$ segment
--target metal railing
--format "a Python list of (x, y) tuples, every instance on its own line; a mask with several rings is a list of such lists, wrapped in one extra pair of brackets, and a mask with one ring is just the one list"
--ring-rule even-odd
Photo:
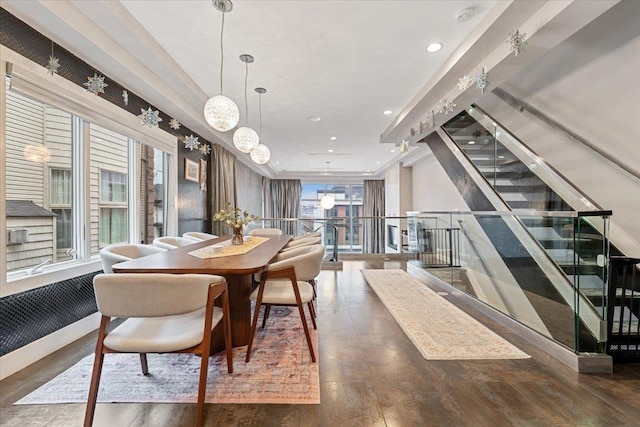
[(640, 360), (640, 282), (638, 271), (640, 264), (640, 259), (623, 257), (612, 257), (610, 261), (607, 313), (608, 332), (607, 337), (607, 353), (617, 360)]

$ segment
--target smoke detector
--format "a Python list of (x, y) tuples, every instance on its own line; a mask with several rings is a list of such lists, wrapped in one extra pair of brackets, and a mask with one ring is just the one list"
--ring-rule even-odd
[(469, 7), (467, 8), (463, 8), (456, 12), (455, 17), (457, 22), (460, 23), (464, 23), (468, 21), (473, 17), (475, 13), (475, 9), (473, 7)]

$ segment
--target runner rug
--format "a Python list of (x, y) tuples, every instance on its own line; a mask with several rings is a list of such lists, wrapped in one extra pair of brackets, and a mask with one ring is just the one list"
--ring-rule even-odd
[[(312, 363), (298, 313), (288, 307), (272, 307), (266, 328), (257, 330), (250, 362), (245, 365), (246, 346), (234, 349), (234, 373), (228, 375), (224, 351), (211, 357), (208, 376), (206, 403), (320, 404), (318, 363)], [(149, 375), (142, 376), (138, 354), (106, 354), (97, 402), (142, 403), (146, 402), (167, 403), (196, 403), (200, 358), (194, 355), (182, 354), (148, 354)], [(49, 404), (86, 402), (91, 378), (93, 355), (89, 355), (52, 380), (17, 402), (15, 404)], [(314, 351), (318, 352), (317, 332), (310, 326)]]
[(425, 359), (438, 360), (503, 359), (521, 359), (530, 357), (433, 291), (402, 270), (361, 270), (366, 280)]

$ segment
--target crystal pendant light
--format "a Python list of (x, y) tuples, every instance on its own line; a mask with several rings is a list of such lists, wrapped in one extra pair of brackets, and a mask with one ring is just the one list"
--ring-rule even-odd
[[(268, 162), (270, 158), (271, 154), (269, 148), (261, 142), (258, 146), (251, 151), (250, 156), (253, 161), (258, 164), (264, 164)], [(262, 88), (256, 88), (255, 90), (259, 95), (259, 103), (260, 125), (260, 135), (262, 135), (262, 117), (261, 98), (262, 94), (266, 93), (266, 89)]]
[(222, 94), (223, 90), (223, 79), (222, 75), (223, 69), (223, 41), (224, 21), (225, 13), (231, 11), (233, 6), (230, 0), (213, 0), (214, 8), (222, 12), (222, 19), (220, 39), (221, 60), (220, 75), (220, 95), (211, 97), (205, 104), (204, 109), (204, 116), (208, 124), (218, 131), (225, 132), (235, 127), (239, 120), (239, 110), (234, 101)]
[[(334, 197), (327, 194), (326, 187), (326, 183), (324, 186), (324, 196), (321, 198), (320, 203), (322, 208), (326, 210), (333, 208), (335, 204), (335, 199)], [(327, 175), (329, 175), (329, 170), (328, 172), (330, 162), (326, 162), (325, 173)]]
[(259, 136), (252, 128), (248, 127), (248, 110), (247, 91), (248, 69), (248, 64), (253, 62), (254, 58), (250, 55), (245, 54), (240, 56), (240, 60), (245, 63), (245, 83), (244, 87), (245, 101), (245, 126), (236, 129), (233, 136), (233, 142), (236, 148), (243, 153), (249, 153), (259, 145)]

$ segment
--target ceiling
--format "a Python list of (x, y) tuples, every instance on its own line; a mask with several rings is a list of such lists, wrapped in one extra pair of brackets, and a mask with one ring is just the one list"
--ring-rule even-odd
[[(380, 136), (470, 34), (495, 2), (486, 0), (452, 1), (314, 1), (236, 0), (232, 12), (225, 14), (224, 41), (224, 94), (238, 102), (241, 113), (240, 125), (244, 125), (244, 88), (245, 66), (239, 59), (240, 54), (251, 54), (256, 61), (248, 67), (249, 126), (259, 130), (258, 98), (254, 87), (264, 87), (268, 91), (262, 98), (262, 142), (270, 147), (272, 154), (269, 164), (257, 170), (272, 177), (298, 176), (309, 177), (326, 175), (363, 176), (375, 175), (400, 157), (397, 147), (401, 141), (381, 145)], [(232, 148), (232, 132), (220, 133), (209, 128), (202, 115), (202, 107), (209, 96), (219, 94), (221, 13), (215, 10), (210, 0), (187, 0), (57, 1), (26, 2), (9, 0), (2, 2), (4, 7), (40, 31), (206, 138)], [(458, 23), (455, 17), (457, 10), (474, 7), (474, 15), (468, 22)], [(444, 48), (436, 53), (427, 53), (424, 48), (432, 42), (441, 42)], [(243, 162), (251, 165), (248, 155), (234, 151)], [(320, 117), (321, 121), (309, 122), (307, 117)], [(386, 110), (394, 111), (389, 115), (382, 114)]]

